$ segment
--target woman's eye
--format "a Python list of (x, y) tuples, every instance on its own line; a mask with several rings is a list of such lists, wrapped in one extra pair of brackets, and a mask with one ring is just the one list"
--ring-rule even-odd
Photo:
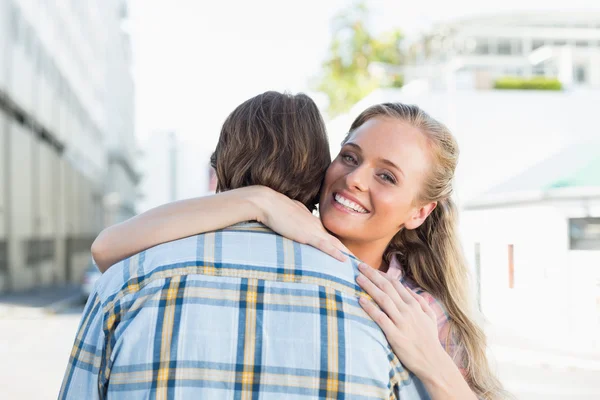
[(347, 154), (343, 154), (345, 155), (342, 155), (342, 160), (349, 163), (355, 164), (356, 162), (355, 158), (351, 155)]
[(381, 174), (380, 173), (380, 177), (385, 181), (390, 183), (395, 184), (396, 182), (395, 178), (392, 175), (385, 173)]

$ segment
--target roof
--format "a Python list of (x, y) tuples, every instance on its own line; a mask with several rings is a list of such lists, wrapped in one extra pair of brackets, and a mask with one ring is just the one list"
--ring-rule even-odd
[(469, 209), (482, 208), (527, 202), (534, 202), (551, 199), (571, 199), (600, 198), (600, 143), (592, 142), (573, 144), (552, 156), (504, 182), (492, 188), (479, 197), (467, 204), (465, 208)]

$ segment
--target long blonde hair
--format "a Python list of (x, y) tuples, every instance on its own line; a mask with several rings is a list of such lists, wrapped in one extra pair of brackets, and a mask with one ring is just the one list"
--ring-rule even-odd
[(469, 385), (479, 398), (494, 400), (508, 396), (490, 369), (486, 355), (486, 340), (484, 332), (473, 320), (468, 293), (468, 269), (460, 243), (457, 230), (457, 209), (451, 197), (453, 190), (452, 183), (458, 160), (459, 152), (457, 142), (447, 127), (437, 121), (416, 106), (397, 103), (386, 103), (370, 107), (359, 115), (352, 125), (347, 140), (354, 131), (368, 120), (380, 116), (391, 117), (410, 124), (427, 136), (429, 144), (432, 165), (420, 194), (415, 201), (417, 206), (437, 201), (437, 206), (421, 226), (415, 230), (401, 229), (391, 241), (384, 255), (384, 259), (389, 263), (393, 256), (398, 257), (406, 276), (442, 303), (449, 317), (450, 329), (448, 339), (453, 341), (458, 352), (450, 355), (458, 358), (466, 372), (465, 377)]

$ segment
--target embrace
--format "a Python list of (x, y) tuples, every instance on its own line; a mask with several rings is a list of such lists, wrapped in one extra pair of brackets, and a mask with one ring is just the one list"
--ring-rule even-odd
[(94, 260), (103, 273), (85, 307), (59, 398), (70, 399), (501, 399), (508, 396), (487, 363), (485, 335), (475, 323), (468, 299), (468, 270), (457, 235), (457, 210), (451, 198), (459, 150), (451, 131), (416, 106), (397, 103), (378, 104), (363, 111), (350, 126), (338, 156), (332, 162), (324, 122), (313, 100), (303, 94), (292, 95), (269, 91), (247, 100), (235, 109), (225, 121), (211, 162), (218, 179), (217, 194), (163, 205), (103, 231), (91, 247)]

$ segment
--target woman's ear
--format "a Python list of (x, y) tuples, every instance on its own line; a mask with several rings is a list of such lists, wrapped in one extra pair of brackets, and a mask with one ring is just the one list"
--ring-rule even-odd
[(427, 218), (436, 207), (438, 202), (431, 202), (421, 207), (415, 211), (413, 215), (409, 220), (405, 222), (404, 227), (410, 230), (415, 229), (422, 225)]

